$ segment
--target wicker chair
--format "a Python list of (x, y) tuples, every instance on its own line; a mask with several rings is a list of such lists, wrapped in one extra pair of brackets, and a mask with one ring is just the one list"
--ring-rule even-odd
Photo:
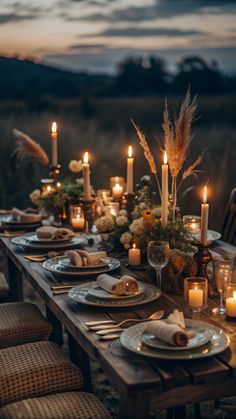
[(36, 342), (3, 349), (0, 350), (0, 363), (1, 367), (0, 380), (0, 407), (10, 403), (24, 399), (46, 395), (51, 393), (55, 393), (80, 389), (84, 385), (83, 377), (79, 368), (78, 368), (68, 360), (60, 349), (55, 343), (46, 341)]
[(6, 281), (4, 276), (3, 273), (0, 272), (0, 303), (3, 302), (9, 301), (10, 296), (10, 292)]
[(236, 188), (234, 188), (231, 193), (229, 201), (227, 205), (223, 223), (222, 230), (222, 238), (224, 241), (229, 243), (233, 245), (236, 245)]
[(0, 419), (57, 419), (112, 419), (108, 412), (99, 400), (91, 394), (80, 392), (66, 392), (37, 398), (33, 398), (9, 404), (1, 409), (0, 410)]
[(6, 303), (0, 304), (0, 349), (36, 341), (47, 340), (51, 333), (52, 329), (51, 325), (46, 321), (39, 310), (36, 305), (29, 303), (22, 302), (16, 303)]

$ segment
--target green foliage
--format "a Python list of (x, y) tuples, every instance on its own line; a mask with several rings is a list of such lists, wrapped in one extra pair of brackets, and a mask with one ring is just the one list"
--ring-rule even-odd
[(56, 208), (58, 210), (63, 210), (64, 206), (68, 206), (71, 204), (78, 204), (83, 192), (83, 185), (80, 183), (74, 183), (67, 179), (62, 181), (59, 189), (56, 189), (49, 193), (44, 194), (40, 199), (40, 206), (48, 213), (54, 213)]

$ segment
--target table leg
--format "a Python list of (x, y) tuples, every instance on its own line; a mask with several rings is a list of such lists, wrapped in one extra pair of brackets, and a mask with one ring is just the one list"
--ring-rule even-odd
[(10, 258), (6, 255), (4, 255), (4, 273), (9, 286), (10, 294), (10, 300), (13, 301), (23, 301), (23, 280), (21, 272), (19, 270)]
[(52, 332), (49, 339), (50, 340), (57, 343), (60, 346), (64, 345), (63, 344), (63, 338), (62, 327), (61, 323), (51, 310), (46, 305), (46, 315), (47, 321), (51, 324), (52, 328)]
[(129, 394), (125, 392), (120, 394), (120, 403), (119, 410), (120, 410), (119, 414), (120, 418), (125, 419), (149, 419), (150, 417), (150, 402), (149, 395), (146, 393), (135, 393)]
[(85, 391), (92, 392), (92, 382), (91, 378), (90, 361), (88, 354), (83, 349), (69, 332), (67, 332), (68, 334), (68, 343), (70, 356), (70, 360), (76, 365), (80, 368), (84, 378), (84, 387), (83, 387)]

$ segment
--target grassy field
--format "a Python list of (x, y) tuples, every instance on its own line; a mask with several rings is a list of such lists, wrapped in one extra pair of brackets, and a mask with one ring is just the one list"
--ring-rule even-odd
[[(39, 166), (31, 162), (18, 163), (11, 155), (14, 148), (14, 140), (12, 136), (12, 129), (17, 128), (25, 132), (40, 143), (50, 155), (50, 126), (52, 121), (57, 120), (59, 127), (59, 159), (63, 166), (63, 175), (68, 174), (67, 166), (71, 159), (79, 159), (85, 150), (89, 150), (92, 161), (92, 182), (95, 188), (109, 186), (109, 176), (116, 175), (125, 175), (126, 169), (126, 157), (127, 145), (131, 143), (134, 147), (135, 153), (135, 177), (137, 182), (143, 174), (149, 174), (149, 169), (143, 155), (130, 121), (131, 116), (145, 133), (149, 140), (159, 165), (161, 165), (161, 154), (159, 148), (162, 133), (161, 128), (164, 98), (130, 98), (125, 99), (108, 99), (73, 101), (59, 101), (47, 100), (40, 103), (0, 102), (0, 207), (10, 208), (14, 205), (23, 207), (29, 204), (28, 194), (34, 188), (40, 186), (40, 178), (47, 176), (47, 168)], [(198, 116), (194, 125), (194, 136), (189, 157), (189, 162), (193, 161), (203, 149), (208, 147), (204, 161), (201, 166), (202, 172), (197, 179), (193, 179), (184, 185), (179, 195), (179, 203), (183, 213), (198, 213), (200, 209), (200, 197), (203, 184), (209, 180), (209, 199), (211, 206), (210, 227), (220, 230), (225, 206), (231, 189), (236, 186), (236, 126), (234, 113), (236, 102), (236, 97), (208, 97), (198, 99)], [(177, 110), (181, 99), (169, 97), (168, 100), (171, 110)], [(194, 184), (194, 189), (182, 199), (181, 194), (190, 184)]]

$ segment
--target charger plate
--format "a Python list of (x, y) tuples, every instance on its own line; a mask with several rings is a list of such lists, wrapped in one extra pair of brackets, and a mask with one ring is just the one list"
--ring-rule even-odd
[(69, 242), (71, 241), (73, 237), (67, 238), (66, 237), (58, 239), (48, 239), (38, 238), (37, 234), (33, 233), (29, 233), (25, 235), (26, 240), (31, 243), (34, 244), (43, 244), (60, 243)]
[(107, 273), (112, 271), (120, 267), (120, 261), (114, 258), (109, 258), (109, 262), (105, 267), (101, 268), (97, 268), (88, 270), (88, 269), (73, 270), (65, 269), (59, 262), (62, 258), (66, 258), (63, 254), (62, 256), (58, 256), (53, 258), (51, 258), (43, 262), (43, 267), (47, 270), (54, 274), (71, 277), (71, 276), (80, 277), (96, 275), (98, 275), (102, 273)]
[(209, 329), (212, 333), (210, 340), (205, 344), (197, 348), (189, 349), (182, 351), (174, 351), (170, 350), (153, 348), (143, 343), (142, 338), (148, 323), (147, 322), (135, 325), (126, 329), (121, 335), (120, 340), (122, 345), (128, 350), (137, 354), (148, 357), (166, 360), (189, 360), (209, 357), (224, 351), (229, 345), (229, 338), (225, 332), (222, 329), (201, 321), (195, 321), (190, 319), (186, 319), (186, 324), (192, 328), (199, 327), (203, 329)]
[(26, 248), (41, 250), (46, 250), (61, 249), (72, 248), (82, 244), (85, 240), (85, 238), (80, 237), (76, 236), (71, 239), (70, 241), (61, 243), (48, 242), (44, 243), (37, 243), (39, 244), (29, 242), (26, 235), (21, 236), (15, 237), (11, 239), (11, 242), (16, 245), (28, 249)]
[(97, 284), (94, 282), (88, 282), (80, 285), (76, 287), (70, 289), (68, 293), (69, 298), (78, 303), (91, 306), (98, 307), (108, 307), (112, 308), (127, 307), (132, 307), (137, 306), (148, 303), (155, 300), (160, 297), (161, 291), (154, 286), (150, 284), (145, 283), (138, 281), (139, 287), (144, 287), (143, 292), (139, 295), (132, 298), (120, 299), (103, 300), (90, 295), (90, 294), (87, 292)]
[(91, 264), (93, 265), (79, 266), (73, 265), (68, 257), (61, 258), (58, 262), (61, 266), (68, 270), (90, 270), (96, 268), (104, 268), (109, 265), (110, 259), (111, 258), (103, 258), (101, 259), (101, 263)]

